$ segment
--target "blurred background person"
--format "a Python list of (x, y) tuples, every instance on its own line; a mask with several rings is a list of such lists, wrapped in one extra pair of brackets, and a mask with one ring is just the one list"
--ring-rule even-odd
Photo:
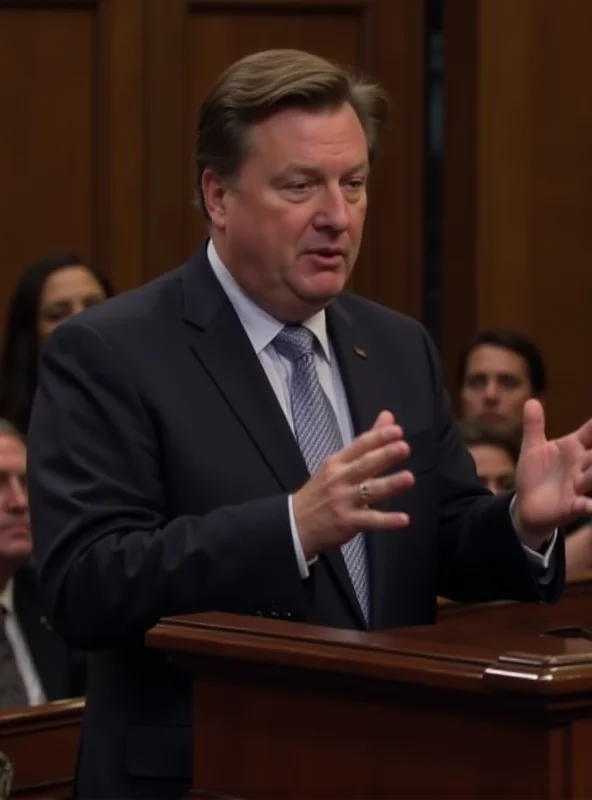
[(477, 420), (488, 426), (511, 428), (519, 431), (522, 426), (522, 414), (525, 402), (532, 397), (543, 401), (547, 386), (546, 368), (541, 352), (531, 340), (520, 332), (502, 328), (480, 331), (468, 345), (460, 357), (458, 368), (462, 419)]
[(476, 421), (462, 421), (460, 426), (464, 441), (475, 462), (477, 474), (484, 486), (496, 495), (513, 490), (515, 486), (515, 476), (520, 447), (517, 439), (510, 429), (505, 430), (500, 427), (488, 427)]
[(65, 253), (41, 259), (30, 265), (23, 273), (14, 290), (7, 312), (7, 322), (4, 334), (2, 356), (0, 363), (0, 416), (12, 422), (23, 435), (27, 433), (31, 408), (37, 384), (38, 359), (42, 345), (54, 328), (64, 320), (112, 295), (113, 291), (110, 282), (100, 271), (83, 263), (82, 259), (76, 253)]
[(84, 662), (82, 656), (71, 651), (45, 623), (32, 564), (32, 543), (26, 482), (26, 451), (25, 444), (14, 426), (0, 418), (0, 709), (37, 705), (53, 700), (77, 696), (84, 692)]

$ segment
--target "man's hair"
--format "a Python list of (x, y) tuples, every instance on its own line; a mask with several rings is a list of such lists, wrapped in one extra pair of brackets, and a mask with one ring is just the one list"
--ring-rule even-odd
[(545, 392), (547, 387), (547, 380), (545, 364), (540, 350), (527, 336), (519, 332), (504, 328), (494, 328), (478, 332), (462, 353), (458, 365), (458, 380), (461, 388), (465, 382), (468, 360), (473, 351), (483, 345), (488, 345), (502, 348), (515, 353), (523, 358), (526, 362), (533, 395), (539, 395)]
[(517, 465), (520, 452), (520, 445), (518, 437), (513, 429), (496, 427), (494, 428), (473, 420), (470, 421), (464, 420), (458, 423), (464, 442), (467, 447), (481, 446), (490, 446), (499, 448), (506, 452), (510, 457), (514, 465)]
[(25, 445), (25, 439), (15, 425), (12, 424), (9, 420), (0, 417), (0, 436), (8, 436), (16, 439), (24, 445)]
[(201, 184), (204, 170), (211, 169), (221, 180), (230, 181), (238, 175), (248, 148), (249, 134), (252, 127), (275, 113), (288, 108), (316, 111), (339, 108), (347, 103), (351, 104), (362, 124), (368, 141), (369, 159), (375, 154), (380, 130), (386, 122), (388, 107), (387, 95), (380, 87), (319, 56), (295, 49), (274, 49), (250, 54), (232, 65), (223, 72), (201, 105), (196, 137), (196, 203), (207, 216)]

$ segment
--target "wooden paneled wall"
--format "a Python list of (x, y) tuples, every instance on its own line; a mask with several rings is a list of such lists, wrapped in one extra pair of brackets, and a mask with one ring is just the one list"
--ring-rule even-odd
[(561, 433), (592, 416), (592, 378), (588, 364), (588, 352), (592, 288), (592, 112), (589, 37), (592, 26), (592, 1), (584, 0), (447, 0), (444, 6), (445, 62), (444, 253), (443, 353), (450, 385), (455, 385), (455, 362), (464, 343), (478, 329), (500, 324), (524, 330), (540, 344), (549, 367), (548, 422), (551, 433)]
[(149, 221), (145, 207), (146, 132), (144, 114), (144, 73), (143, 0), (107, 1), (0, 0), (0, 107), (3, 111), (0, 139), (0, 321), (13, 283), (26, 263), (53, 252), (73, 249), (106, 267), (120, 289), (128, 288), (143, 280), (144, 232)]
[(231, 62), (249, 52), (272, 47), (301, 47), (360, 68), (387, 87), (393, 102), (393, 120), (372, 180), (371, 205), (364, 247), (354, 281), (356, 290), (418, 316), (421, 308), (424, 0), (81, 0), (0, 0), (0, 106), (3, 110), (0, 143), (0, 325), (14, 281), (27, 262), (59, 249), (75, 249), (107, 270), (120, 291), (159, 275), (184, 260), (203, 238), (204, 228), (193, 205), (193, 134), (199, 104), (216, 75)]

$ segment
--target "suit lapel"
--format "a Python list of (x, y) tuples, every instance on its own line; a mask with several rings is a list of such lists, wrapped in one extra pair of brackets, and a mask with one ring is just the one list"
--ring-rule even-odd
[[(377, 359), (378, 355), (373, 349), (367, 331), (360, 330), (340, 301), (336, 300), (330, 307), (327, 314), (329, 331), (346, 393), (355, 436), (371, 428), (380, 412), (385, 409), (385, 392)], [(387, 537), (395, 534), (370, 532), (366, 536), (370, 586), (370, 627), (378, 627), (380, 623), (380, 598), (385, 596), (383, 586), (388, 577), (385, 568), (385, 561)], [(332, 555), (330, 562), (340, 582), (348, 582), (359, 616), (363, 618), (344, 560), (339, 552)], [(388, 500), (375, 504), (376, 508), (385, 510), (388, 506)], [(396, 409), (386, 408), (395, 413)]]
[(362, 433), (372, 426), (381, 408), (381, 393), (376, 370), (375, 356), (369, 343), (363, 333), (357, 330), (349, 313), (340, 305), (339, 301), (335, 301), (327, 311), (328, 330), (338, 362), (341, 376), (346, 392), (355, 435)]
[(182, 274), (184, 290), (184, 318), (186, 323), (189, 346), (227, 402), (228, 406), (239, 419), (257, 449), (274, 474), (283, 490), (293, 492), (310, 477), (306, 465), (288, 423), (258, 358), (240, 321), (214, 274), (203, 249), (188, 262)]

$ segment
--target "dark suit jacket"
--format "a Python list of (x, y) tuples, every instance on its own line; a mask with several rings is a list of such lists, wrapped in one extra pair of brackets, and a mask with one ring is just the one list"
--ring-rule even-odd
[(71, 698), (83, 695), (85, 690), (85, 659), (83, 655), (73, 652), (59, 636), (51, 629), (44, 612), (38, 590), (35, 571), (30, 567), (23, 567), (17, 571), (14, 577), (14, 610), (31, 655), (38, 676), (48, 701)]
[[(217, 281), (203, 249), (182, 267), (139, 289), (101, 304), (58, 328), (45, 349), (29, 435), (30, 501), (40, 580), (52, 624), (75, 646), (90, 649), (87, 703), (79, 777), (79, 794), (84, 797), (181, 796), (190, 776), (190, 705), (188, 681), (167, 664), (163, 655), (143, 648), (143, 635), (160, 617), (212, 609), (271, 616), (339, 627), (362, 628), (363, 621), (340, 551), (323, 554), (304, 583), (299, 576), (290, 529), (287, 496), (307, 481), (307, 469), (288, 424), (238, 318)], [(559, 546), (556, 579), (543, 591), (535, 579), (509, 521), (508, 500), (489, 497), (480, 486), (452, 419), (434, 347), (419, 323), (358, 297), (344, 294), (328, 308), (328, 327), (343, 378), (356, 431), (368, 429), (381, 409), (393, 410), (412, 448), (406, 465), (417, 476), (414, 488), (390, 504), (411, 514), (412, 525), (402, 532), (368, 534), (372, 629), (434, 622), (437, 594), (469, 601), (504, 597), (553, 601), (561, 590), (563, 551)]]

